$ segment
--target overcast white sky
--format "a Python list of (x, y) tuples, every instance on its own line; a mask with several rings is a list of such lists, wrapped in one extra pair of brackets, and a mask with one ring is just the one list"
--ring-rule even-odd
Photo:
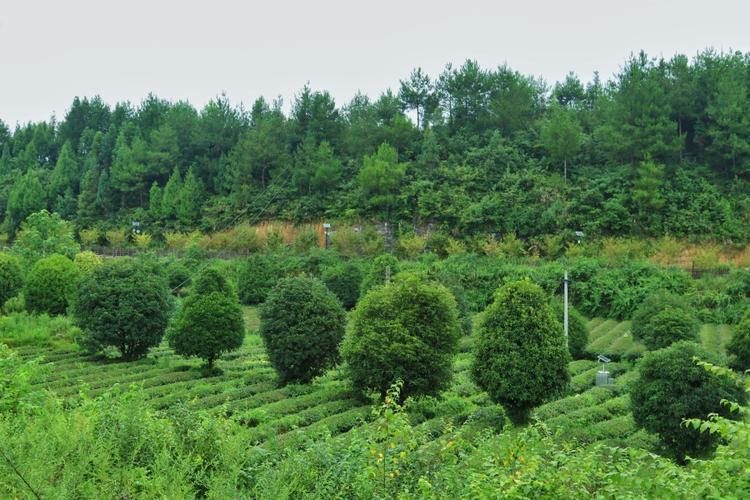
[(650, 55), (693, 54), (707, 47), (750, 51), (750, 1), (639, 0), (615, 1), (604, 0), (532, 1), (433, 1), (279, 0), (264, 2), (216, 0), (194, 1), (0, 0), (0, 118), (8, 124), (48, 119), (53, 113), (61, 120), (74, 96), (100, 95), (107, 103), (128, 100), (137, 105), (150, 91), (170, 100), (185, 99), (200, 107), (221, 92), (249, 107), (258, 96), (283, 97), (287, 104), (307, 81), (315, 89), (326, 89), (343, 105), (359, 90), (373, 96), (390, 87), (396, 89), (400, 78), (405, 78), (417, 66), (436, 76), (447, 62), (459, 63), (472, 57), (488, 68), (505, 63), (524, 73), (543, 77), (549, 82), (560, 80), (570, 69), (588, 81), (596, 69), (608, 80), (630, 54), (644, 48)]

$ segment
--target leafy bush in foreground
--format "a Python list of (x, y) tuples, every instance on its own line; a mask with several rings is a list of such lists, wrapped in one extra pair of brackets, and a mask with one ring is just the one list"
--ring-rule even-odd
[(401, 397), (421, 394), (434, 394), (448, 384), (452, 375), (452, 359), (457, 350), (460, 331), (455, 300), (446, 288), (436, 283), (426, 282), (412, 275), (401, 275), (389, 285), (375, 287), (362, 298), (353, 313), (350, 328), (342, 350), (355, 386), (363, 390), (374, 390), (383, 394), (399, 379), (404, 381)]
[(322, 282), (313, 278), (295, 277), (283, 279), (272, 289), (260, 310), (260, 332), (270, 361), (279, 375), (280, 380), (284, 383), (296, 381), (307, 382), (337, 362), (339, 358), (338, 347), (344, 335), (346, 320), (346, 314), (338, 299)]
[(638, 367), (640, 376), (632, 385), (630, 392), (633, 417), (637, 425), (660, 436), (661, 443), (667, 451), (680, 461), (684, 461), (686, 456), (703, 457), (713, 452), (719, 442), (719, 435), (700, 432), (683, 424), (683, 420), (693, 418), (704, 419), (714, 412), (726, 418), (730, 416), (728, 409), (720, 404), (723, 399), (744, 403), (745, 395), (729, 378), (715, 375), (697, 364), (695, 358), (711, 361), (714, 357), (695, 343), (682, 341), (665, 348), (645, 354)]
[(476, 336), (474, 349), (475, 355), (471, 373), (478, 386), (487, 392), (494, 401), (503, 405), (515, 422), (524, 422), (532, 408), (566, 389), (570, 378), (567, 367), (570, 356), (564, 342), (562, 326), (555, 318), (547, 296), (539, 286), (525, 280), (509, 283), (498, 289), (494, 301), (483, 314)]
[(115, 259), (107, 262), (98, 267), (81, 281), (73, 305), (73, 314), (77, 323), (82, 329), (81, 344), (88, 350), (94, 352), (108, 346), (116, 347), (124, 359), (130, 360), (145, 356), (149, 348), (159, 345), (161, 341), (168, 322), (169, 313), (171, 309), (171, 297), (165, 281), (161, 276), (147, 271), (142, 265), (132, 259)]
[(35, 313), (62, 314), (66, 313), (70, 300), (74, 293), (80, 276), (79, 270), (71, 260), (61, 255), (54, 255), (38, 260), (28, 274), (24, 288), (25, 303), (28, 310)]

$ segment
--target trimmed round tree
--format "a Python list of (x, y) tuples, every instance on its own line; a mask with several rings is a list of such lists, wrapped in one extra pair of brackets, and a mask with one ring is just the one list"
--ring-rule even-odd
[(264, 302), (269, 292), (274, 286), (281, 276), (281, 272), (277, 263), (269, 256), (262, 254), (254, 254), (249, 257), (241, 268), (238, 274), (239, 296), (241, 302), (245, 304), (258, 304)]
[(53, 315), (65, 314), (78, 283), (80, 274), (78, 269), (70, 259), (62, 255), (52, 255), (36, 262), (27, 276), (24, 288), (24, 294), (26, 306), (29, 311), (35, 313), (45, 313)]
[[(583, 359), (587, 357), (586, 348), (588, 341), (588, 329), (585, 321), (582, 315), (573, 307), (569, 305), (568, 317), (569, 321), (568, 342), (568, 348), (573, 359)], [(564, 305), (562, 301), (558, 300), (553, 300), (552, 304), (557, 320), (564, 326)]]
[(229, 297), (236, 297), (236, 293), (234, 289), (221, 271), (213, 267), (207, 267), (200, 270), (193, 281), (189, 295), (207, 295), (214, 292), (220, 293)]
[(564, 391), (570, 379), (567, 367), (570, 355), (565, 345), (562, 326), (557, 320), (549, 302), (549, 298), (541, 287), (526, 280), (507, 283), (496, 291), (494, 301), (484, 312), (477, 330), (474, 349), (474, 359), (471, 370), (474, 379), (478, 386), (487, 392), (492, 400), (503, 405), (514, 423), (523, 423), (527, 421), (531, 409)]
[(332, 267), (326, 268), (322, 274), (322, 280), (326, 285), (339, 299), (344, 307), (348, 310), (354, 307), (360, 295), (360, 286), (363, 278), (363, 274), (358, 266), (350, 262), (346, 262)]
[(719, 442), (719, 436), (682, 425), (683, 419), (697, 418), (706, 419), (710, 413), (717, 413), (727, 418), (737, 417), (721, 404), (722, 399), (744, 403), (746, 394), (730, 379), (713, 373), (696, 364), (695, 358), (715, 363), (713, 356), (693, 342), (681, 341), (666, 348), (646, 353), (638, 366), (639, 378), (632, 383), (630, 395), (633, 418), (638, 426), (658, 435), (664, 450), (681, 462), (687, 457), (704, 457), (713, 452)]
[(150, 348), (156, 346), (161, 342), (167, 325), (172, 304), (170, 292), (163, 277), (147, 270), (144, 266), (132, 259), (110, 259), (96, 268), (88, 275), (82, 279), (78, 287), (72, 310), (77, 324), (82, 330), (80, 344), (92, 353), (110, 346), (118, 349), (123, 359), (130, 360), (145, 356)]
[(17, 296), (23, 287), (23, 280), (21, 267), (19, 259), (13, 255), (5, 253), (0, 253), (0, 305), (4, 304), (9, 299)]
[(224, 353), (237, 349), (243, 344), (245, 334), (244, 319), (234, 290), (222, 272), (212, 266), (201, 270), (194, 280), (190, 293), (171, 322), (167, 334), (168, 342), (178, 355), (199, 357), (205, 361), (209, 369), (213, 368), (214, 361)]
[(648, 348), (652, 350), (663, 348), (682, 340), (697, 341), (700, 324), (692, 309), (682, 297), (667, 293), (660, 293), (648, 296), (634, 314), (631, 329), (634, 339), (641, 341)]
[(343, 357), (347, 361), (354, 385), (364, 391), (378, 391), (382, 396), (399, 379), (403, 381), (401, 397), (422, 394), (434, 394), (448, 385), (452, 376), (452, 362), (457, 349), (460, 332), (456, 302), (452, 295), (443, 285), (423, 280), (411, 274), (401, 275), (386, 286), (378, 286), (369, 291), (360, 301), (352, 315), (350, 328), (343, 346)]
[(339, 360), (339, 345), (343, 339), (346, 322), (346, 314), (338, 298), (318, 279), (305, 277), (294, 277), (281, 280), (269, 293), (265, 302), (260, 309), (260, 333), (271, 363), (277, 372), (282, 383), (297, 382), (308, 382), (313, 378), (321, 374)]
[(214, 291), (207, 294), (191, 294), (184, 302), (169, 327), (167, 337), (169, 344), (177, 354), (188, 357), (193, 356), (203, 359), (209, 368), (213, 368), (214, 361), (223, 354), (241, 347), (245, 334), (243, 315), (235, 296)]
[(750, 319), (746, 318), (741, 321), (734, 329), (731, 339), (727, 345), (727, 352), (730, 357), (730, 366), (737, 370), (744, 371), (750, 369)]

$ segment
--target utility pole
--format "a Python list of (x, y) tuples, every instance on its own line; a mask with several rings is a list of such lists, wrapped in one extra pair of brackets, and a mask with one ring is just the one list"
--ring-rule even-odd
[(566, 347), (568, 347), (569, 318), (568, 309), (568, 285), (569, 283), (568, 274), (565, 270), (563, 283), (564, 287), (564, 334)]

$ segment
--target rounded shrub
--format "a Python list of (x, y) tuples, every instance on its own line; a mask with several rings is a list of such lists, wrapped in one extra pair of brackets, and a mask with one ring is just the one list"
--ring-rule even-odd
[(400, 270), (399, 260), (391, 254), (383, 254), (373, 259), (362, 281), (360, 289), (362, 297), (373, 287), (384, 284), (387, 271), (389, 270), (391, 277), (395, 276)]
[(735, 369), (741, 371), (750, 370), (750, 318), (745, 318), (733, 329), (732, 337), (727, 345), (727, 353), (730, 357), (730, 366)]
[(683, 419), (697, 418), (706, 419), (711, 412), (730, 418), (730, 412), (720, 401), (725, 399), (742, 403), (745, 399), (745, 393), (727, 378), (708, 371), (695, 362), (694, 358), (714, 362), (713, 356), (693, 342), (681, 341), (666, 348), (646, 353), (638, 366), (639, 377), (631, 384), (630, 395), (633, 418), (638, 426), (658, 435), (664, 450), (682, 462), (686, 456), (702, 457), (711, 453), (719, 442), (719, 436), (682, 425)]
[(634, 315), (631, 328), (633, 337), (643, 343), (650, 349), (660, 349), (680, 340), (697, 341), (700, 324), (692, 309), (684, 299), (676, 295), (665, 293), (656, 293), (645, 299)]
[(19, 259), (13, 255), (5, 253), (0, 253), (0, 304), (5, 304), (5, 302), (19, 294), (23, 287), (23, 280), (21, 266)]
[(163, 273), (170, 289), (173, 293), (179, 295), (185, 287), (190, 286), (191, 278), (190, 272), (183, 262), (179, 260), (174, 259), (167, 262), (163, 269)]
[(167, 326), (172, 303), (170, 293), (164, 278), (148, 269), (133, 259), (112, 259), (95, 268), (90, 274), (82, 279), (78, 287), (72, 309), (77, 324), (82, 330), (80, 344), (92, 353), (106, 347), (113, 347), (119, 350), (122, 358), (130, 360), (145, 356), (150, 348), (158, 345), (161, 341)]
[(342, 304), (347, 309), (351, 309), (355, 306), (360, 294), (360, 287), (363, 276), (361, 270), (355, 263), (347, 262), (325, 269), (322, 275), (322, 280), (331, 291), (338, 297)]
[(264, 254), (253, 254), (248, 258), (240, 269), (238, 276), (239, 297), (241, 302), (245, 304), (258, 304), (264, 302), (269, 292), (275, 285), (281, 276), (281, 271), (279, 267), (272, 257)]
[(35, 313), (46, 313), (54, 315), (65, 314), (79, 279), (80, 273), (78, 269), (70, 259), (62, 255), (52, 255), (36, 262), (28, 274), (24, 288), (25, 303), (28, 310)]
[(282, 383), (293, 382), (307, 382), (335, 364), (339, 358), (338, 347), (344, 335), (346, 320), (346, 313), (336, 296), (318, 279), (303, 277), (294, 277), (281, 280), (269, 293), (265, 302), (260, 309), (260, 333), (271, 363), (277, 372)]
[(211, 369), (215, 361), (224, 353), (241, 347), (245, 333), (244, 321), (241, 309), (234, 294), (226, 294), (219, 291), (212, 291), (206, 294), (196, 294), (194, 290), (185, 300), (171, 323), (167, 332), (167, 337), (169, 344), (177, 354), (184, 356), (193, 356), (203, 359)]
[[(569, 321), (568, 324), (569, 328), (568, 335), (568, 349), (573, 359), (583, 359), (587, 357), (586, 349), (588, 342), (588, 329), (585, 321), (583, 317), (574, 307), (569, 304), (568, 317)], [(562, 301), (555, 299), (552, 303), (556, 318), (564, 326), (564, 305)]]
[(85, 251), (75, 254), (74, 263), (79, 270), (82, 276), (91, 272), (96, 267), (102, 264), (103, 260), (102, 257), (91, 251)]
[(217, 292), (227, 296), (236, 298), (236, 293), (234, 289), (221, 271), (214, 267), (205, 267), (199, 271), (192, 284), (190, 292), (190, 296), (201, 295), (207, 295), (214, 292)]
[(354, 385), (363, 391), (374, 390), (384, 395), (392, 384), (401, 379), (403, 383), (401, 398), (422, 394), (434, 394), (448, 385), (452, 375), (452, 361), (457, 350), (460, 330), (455, 299), (445, 287), (437, 283), (424, 281), (413, 275), (401, 275), (386, 286), (378, 286), (369, 291), (360, 301), (352, 315), (350, 328), (343, 346), (343, 357), (347, 361)]
[(517, 423), (526, 422), (531, 409), (565, 390), (570, 379), (567, 367), (570, 357), (565, 345), (562, 326), (557, 320), (549, 302), (549, 298), (540, 287), (527, 280), (506, 283), (496, 292), (494, 301), (483, 313), (477, 332), (474, 349), (474, 359), (471, 369), (473, 377), (478, 386), (487, 392), (492, 400), (503, 405), (513, 421)]

